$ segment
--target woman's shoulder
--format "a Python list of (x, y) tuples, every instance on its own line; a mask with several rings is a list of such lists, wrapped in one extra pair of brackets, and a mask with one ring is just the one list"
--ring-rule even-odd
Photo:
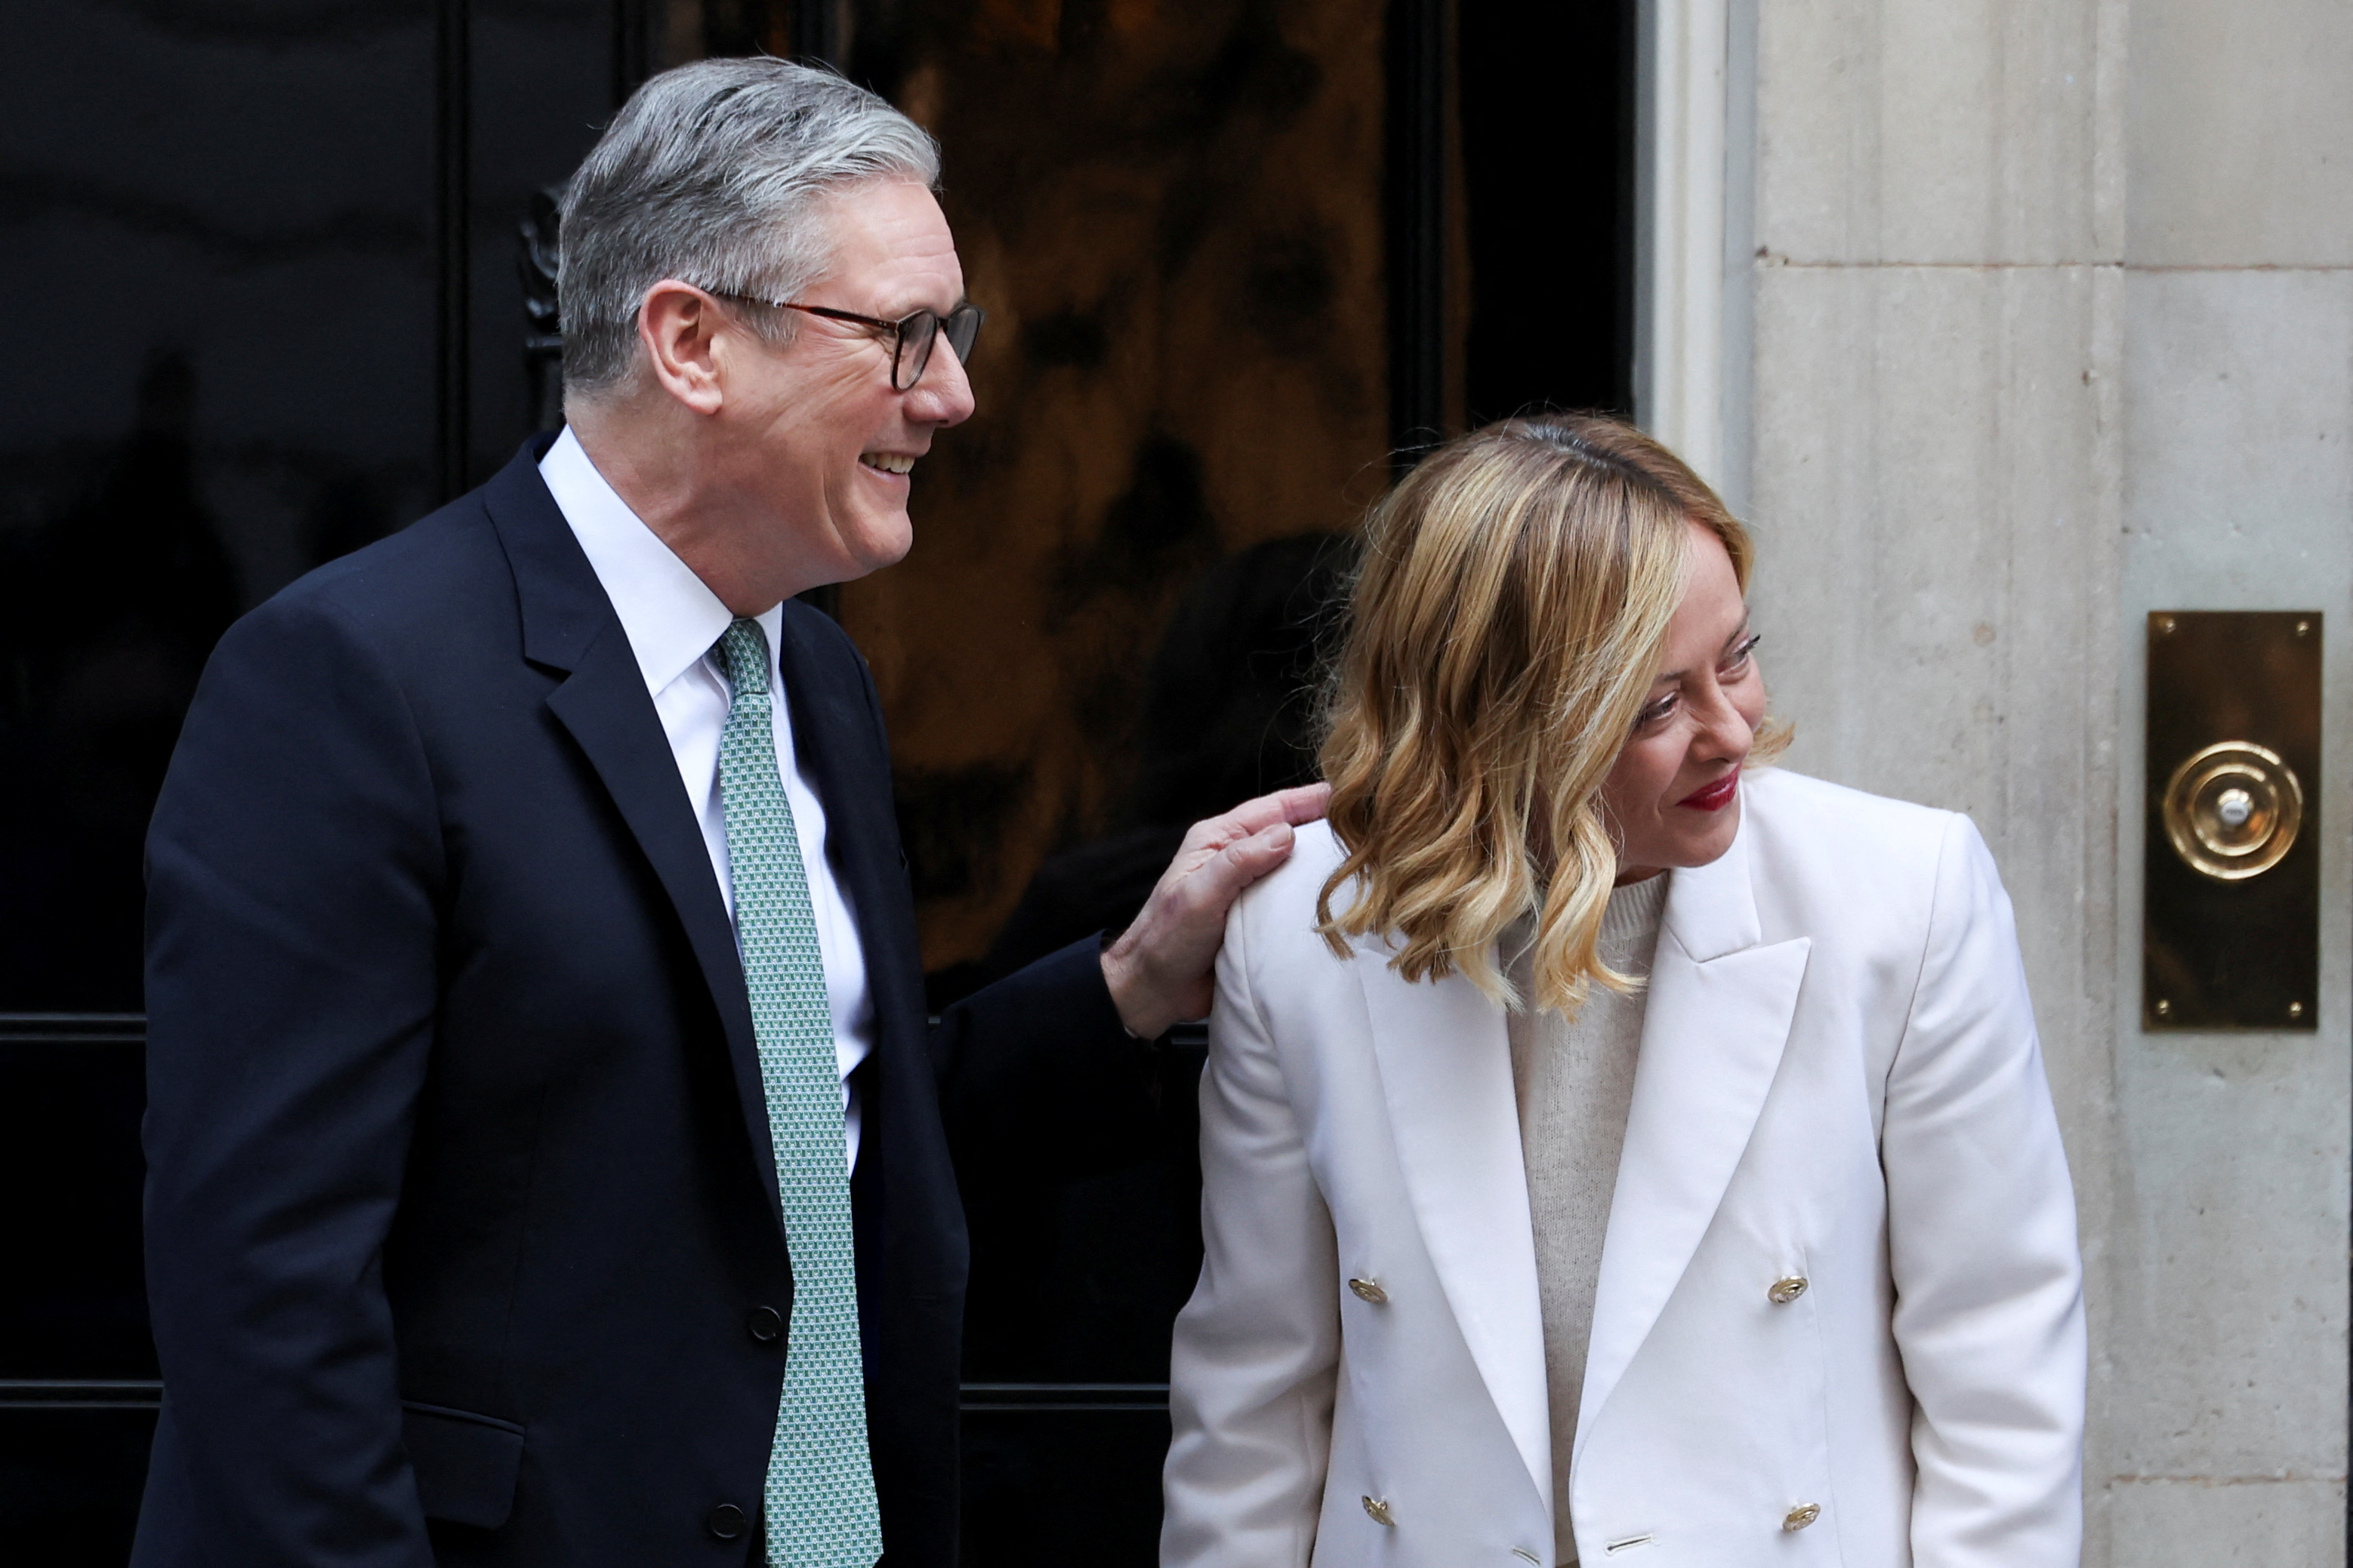
[(1743, 778), (1743, 791), (1757, 828), (1765, 833), (1793, 833), (1820, 845), (1846, 844), (1860, 851), (1912, 841), (1936, 844), (1950, 831), (1959, 813), (1876, 795), (1778, 767), (1756, 769)]
[(1304, 911), (1311, 915), (1325, 881), (1345, 859), (1346, 852), (1327, 821), (1320, 819), (1295, 829), (1293, 848), (1287, 861), (1243, 892), (1236, 908), (1254, 910), (1261, 919), (1281, 912), (1286, 915)]
[[(1240, 934), (1255, 949), (1281, 952), (1296, 945), (1328, 952), (1317, 930), (1317, 909), (1325, 883), (1347, 855), (1327, 822), (1319, 820), (1296, 828), (1293, 851), (1287, 861), (1240, 894), (1229, 917), (1229, 934)], [(1344, 892), (1335, 889), (1335, 909), (1345, 904)]]
[(1784, 898), (1804, 902), (1810, 897), (1850, 915), (1876, 909), (1887, 916), (1910, 909), (1924, 917), (1940, 882), (1957, 871), (1967, 877), (1995, 875), (1981, 839), (1969, 819), (1961, 813), (1883, 796), (1778, 768), (1757, 770), (1744, 781), (1744, 837), (1758, 889), (1776, 889)]

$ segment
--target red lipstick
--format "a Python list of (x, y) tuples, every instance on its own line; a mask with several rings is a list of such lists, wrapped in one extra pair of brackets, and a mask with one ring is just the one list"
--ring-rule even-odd
[(1677, 803), (1680, 806), (1711, 813), (1722, 810), (1732, 803), (1736, 794), (1739, 773), (1736, 770), (1720, 780), (1697, 791)]

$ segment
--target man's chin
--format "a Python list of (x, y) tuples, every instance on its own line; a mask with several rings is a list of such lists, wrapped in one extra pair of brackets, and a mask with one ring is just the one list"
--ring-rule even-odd
[(910, 552), (914, 539), (911, 521), (903, 511), (893, 518), (878, 519), (851, 531), (843, 541), (851, 573), (844, 581), (858, 579), (897, 563)]

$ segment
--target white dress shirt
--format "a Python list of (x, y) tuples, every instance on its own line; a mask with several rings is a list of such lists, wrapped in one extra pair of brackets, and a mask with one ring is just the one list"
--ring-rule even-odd
[[(617, 612), (659, 718), (702, 829), (718, 887), (733, 920), (733, 901), (718, 765), (720, 742), (731, 703), (729, 684), (709, 654), (735, 616), (699, 577), (636, 515), (600, 474), (567, 426), (540, 465), (540, 472)], [(789, 710), (776, 665), (781, 605), (755, 617), (765, 635), (769, 662), (776, 755), (797, 826), (820, 946), (844, 1096), (847, 1154), (854, 1168), (861, 1121), (849, 1077), (873, 1047), (873, 1013), (855, 913), (828, 857), (827, 821), (822, 803), (797, 763)]]

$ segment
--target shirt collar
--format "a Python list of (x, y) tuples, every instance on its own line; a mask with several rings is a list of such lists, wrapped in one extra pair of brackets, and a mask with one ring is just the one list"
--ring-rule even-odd
[[(659, 694), (705, 656), (735, 618), (729, 609), (675, 552), (636, 515), (597, 470), (568, 426), (540, 463), (540, 472), (614, 607), (650, 693)], [(760, 616), (773, 672), (781, 605)]]

